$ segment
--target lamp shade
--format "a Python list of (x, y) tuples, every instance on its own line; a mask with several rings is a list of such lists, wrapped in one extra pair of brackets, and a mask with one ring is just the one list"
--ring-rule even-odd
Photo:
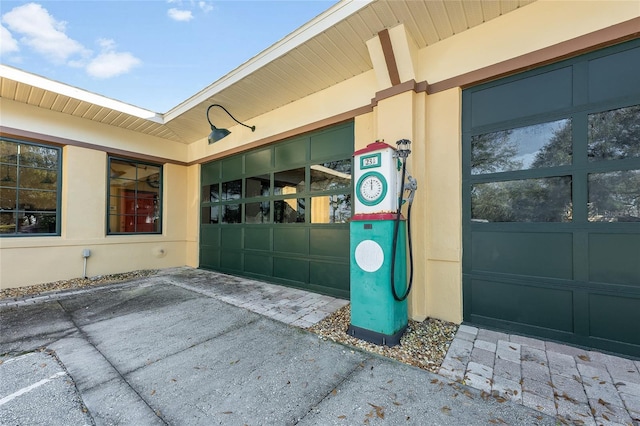
[(211, 127), (212, 131), (208, 137), (208, 143), (211, 144), (216, 142), (227, 136), (231, 133), (228, 129), (223, 129), (225, 128), (220, 129), (212, 125)]

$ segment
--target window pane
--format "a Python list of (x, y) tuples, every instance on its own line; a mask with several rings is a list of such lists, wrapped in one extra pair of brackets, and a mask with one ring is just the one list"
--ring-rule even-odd
[(240, 180), (234, 180), (236, 181), (222, 182), (222, 200), (230, 200), (239, 199), (241, 195), (242, 181)]
[(305, 168), (300, 168), (279, 172), (274, 174), (274, 195), (285, 195), (303, 192), (305, 188)]
[(110, 159), (109, 190), (109, 208), (108, 233), (159, 233), (162, 229), (161, 217), (162, 195), (162, 166), (140, 163), (129, 160)]
[(0, 163), (17, 164), (18, 150), (18, 145), (17, 143), (1, 140), (0, 141)]
[(608, 111), (588, 115), (588, 156), (591, 161), (607, 160), (640, 157), (640, 105)]
[(311, 190), (316, 191), (316, 190), (320, 191), (344, 188), (349, 188), (351, 184), (351, 158), (342, 160), (324, 163), (310, 166), (311, 184)]
[(298, 223), (305, 222), (305, 198), (292, 198), (290, 199), (274, 201), (274, 223)]
[(2, 212), (0, 215), (0, 234), (12, 234), (16, 232), (16, 214), (12, 212), (10, 213), (6, 212)]
[(20, 187), (22, 188), (43, 189), (56, 190), (57, 186), (57, 170), (51, 170), (27, 167), (20, 167)]
[(49, 213), (35, 212), (25, 212), (18, 222), (18, 232), (23, 233), (56, 233), (56, 212)]
[(58, 150), (56, 149), (33, 145), (20, 144), (19, 148), (20, 166), (30, 166), (51, 169), (56, 169), (58, 165)]
[(630, 170), (626, 171), (619, 171), (604, 173), (589, 174), (588, 178), (589, 196), (589, 221), (594, 222), (640, 222), (640, 170)]
[(222, 223), (241, 223), (241, 204), (228, 204), (221, 206), (222, 210)]
[(135, 182), (135, 180), (119, 178), (111, 178), (110, 181), (111, 191), (118, 191), (122, 189), (126, 189), (127, 188), (131, 190), (135, 189), (136, 180)]
[(0, 209), (5, 210), (12, 210), (17, 208), (16, 203), (16, 199), (17, 191), (12, 188), (0, 188)]
[(0, 164), (0, 186), (16, 187), (17, 183), (17, 168), (18, 167), (4, 164)]
[(311, 223), (346, 223), (350, 221), (352, 211), (351, 204), (351, 196), (348, 194), (339, 194), (335, 195), (314, 197), (311, 198)]
[(245, 197), (250, 198), (252, 197), (267, 196), (269, 195), (270, 185), (270, 176), (267, 174), (263, 175), (247, 178), (245, 183), (246, 187), (246, 193)]
[(572, 181), (570, 176), (548, 178), (519, 180), (477, 184), (473, 185), (471, 193), (471, 213), (473, 221), (482, 222), (566, 222), (572, 220), (571, 188)]
[(214, 184), (212, 185), (206, 185), (202, 187), (202, 198), (201, 202), (219, 202), (219, 184)]
[(20, 190), (19, 193), (18, 207), (27, 210), (46, 210), (55, 211), (57, 207), (57, 193), (53, 191), (24, 190)]
[(474, 136), (471, 141), (471, 174), (478, 174), (500, 172), (566, 165), (571, 164), (572, 158), (571, 119), (561, 120)]
[(245, 203), (245, 223), (269, 223), (269, 219), (270, 203), (267, 201), (263, 202), (251, 203)]
[(110, 178), (112, 181), (118, 178), (121, 178), (131, 180), (136, 180), (136, 165), (128, 162), (117, 160), (112, 159), (110, 162)]
[(215, 224), (219, 223), (219, 206), (212, 206), (208, 207), (201, 207), (201, 224)]

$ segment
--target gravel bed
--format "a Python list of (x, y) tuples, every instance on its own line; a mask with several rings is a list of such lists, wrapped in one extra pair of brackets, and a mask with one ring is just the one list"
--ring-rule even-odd
[(155, 274), (158, 270), (140, 270), (131, 272), (97, 276), (86, 278), (78, 278), (34, 285), (0, 290), (0, 300), (12, 298), (15, 299), (43, 294), (57, 291), (79, 289), (98, 285), (118, 283), (131, 280), (150, 276)]
[(437, 374), (458, 328), (456, 324), (435, 319), (428, 318), (421, 322), (409, 320), (407, 329), (401, 340), (399, 345), (392, 347), (376, 345), (350, 336), (346, 332), (350, 323), (350, 305), (347, 305), (311, 327), (308, 330), (317, 334), (326, 340), (330, 340), (393, 359)]

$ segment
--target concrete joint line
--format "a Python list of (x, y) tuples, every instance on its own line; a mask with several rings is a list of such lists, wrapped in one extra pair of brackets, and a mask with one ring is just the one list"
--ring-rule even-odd
[[(69, 311), (67, 311), (63, 305), (57, 301), (59, 305), (66, 314), (71, 322), (77, 330), (82, 341), (83, 339), (92, 349), (96, 351), (99, 355), (115, 373), (115, 377), (111, 379), (93, 386), (84, 390), (86, 392), (110, 382), (116, 380), (120, 381), (127, 386), (152, 413), (154, 413), (163, 424), (168, 425), (167, 421), (155, 410), (150, 405), (146, 399), (134, 388), (120, 371), (97, 347), (94, 342), (92, 342), (88, 334), (78, 325)], [(60, 364), (62, 364), (64, 369), (68, 371), (61, 360), (60, 359)], [(83, 404), (89, 409), (84, 400), (83, 399)], [(82, 392), (79, 392), (81, 400), (82, 398)], [(94, 417), (90, 412), (89, 410), (89, 414)], [(69, 376), (73, 379), (70, 373)], [(76, 385), (74, 379), (74, 386)]]
[(362, 361), (356, 364), (334, 387), (327, 393), (323, 396), (318, 399), (316, 403), (312, 404), (308, 412), (303, 416), (295, 421), (294, 425), (296, 425), (301, 421), (305, 419), (312, 411), (314, 409), (320, 405), (326, 400), (333, 394), (334, 390), (337, 391), (339, 387), (354, 375), (357, 370), (364, 368), (364, 364), (374, 359), (374, 357), (367, 357)]

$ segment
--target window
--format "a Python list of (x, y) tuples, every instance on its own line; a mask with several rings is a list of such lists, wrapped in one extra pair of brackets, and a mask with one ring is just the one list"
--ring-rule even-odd
[(298, 224), (303, 223), (324, 224), (349, 223), (352, 214), (351, 195), (351, 158), (309, 164), (305, 166), (255, 175), (241, 179), (225, 180), (221, 182), (202, 186), (201, 224)]
[(0, 236), (30, 235), (59, 235), (61, 168), (61, 148), (34, 144), (2, 138), (0, 142)]
[(160, 233), (162, 228), (161, 224), (162, 188), (162, 166), (123, 159), (109, 158), (108, 221), (108, 234)]

